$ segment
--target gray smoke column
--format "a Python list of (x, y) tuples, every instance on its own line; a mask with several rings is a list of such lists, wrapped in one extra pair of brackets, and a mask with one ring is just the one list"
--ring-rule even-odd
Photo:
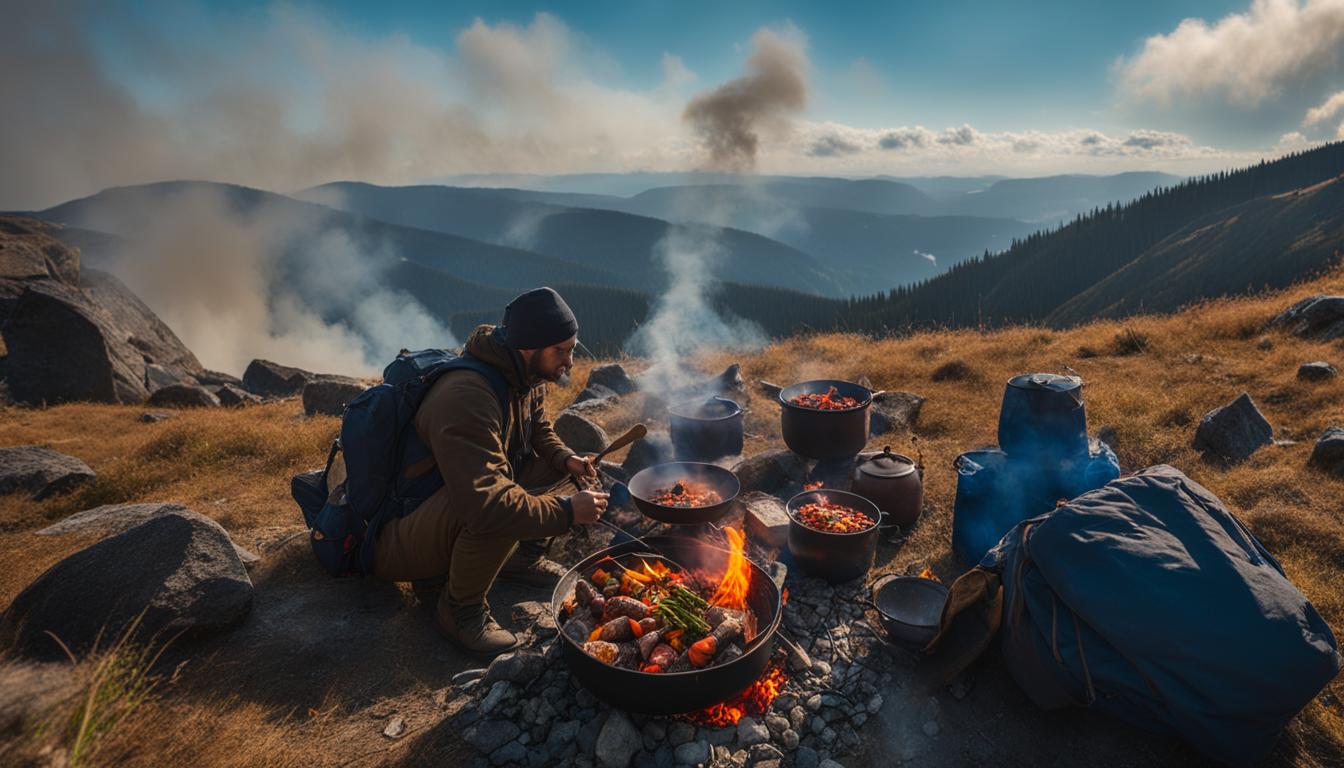
[(753, 52), (747, 62), (748, 74), (692, 99), (684, 110), (683, 117), (704, 141), (709, 152), (711, 165), (717, 169), (738, 172), (753, 171), (762, 132), (786, 130), (788, 117), (806, 107), (808, 95), (807, 60), (801, 36), (794, 34), (785, 36), (763, 28), (753, 36)]

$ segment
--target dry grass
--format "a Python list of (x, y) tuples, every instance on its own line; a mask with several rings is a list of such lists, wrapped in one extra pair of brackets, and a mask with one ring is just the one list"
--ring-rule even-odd
[[(808, 378), (869, 376), (875, 388), (912, 391), (928, 397), (916, 430), (926, 467), (926, 515), (885, 569), (910, 572), (929, 564), (947, 581), (959, 572), (949, 553), (956, 454), (994, 441), (1003, 382), (1020, 372), (1074, 370), (1086, 380), (1087, 407), (1093, 431), (1107, 424), (1117, 430), (1119, 459), (1126, 470), (1158, 463), (1173, 463), (1225, 500), (1280, 559), (1289, 575), (1344, 638), (1344, 482), (1306, 467), (1313, 440), (1327, 425), (1344, 423), (1344, 380), (1305, 384), (1294, 378), (1299, 363), (1321, 359), (1341, 362), (1341, 347), (1270, 332), (1264, 344), (1264, 321), (1295, 300), (1318, 292), (1344, 293), (1344, 271), (1275, 295), (1205, 303), (1180, 314), (1103, 322), (1061, 332), (1029, 327), (983, 332), (964, 329), (877, 341), (837, 334), (792, 338), (751, 354), (711, 353), (694, 363), (713, 374), (736, 360), (750, 384), (761, 378), (783, 384)], [(105, 502), (178, 501), (220, 521), (245, 543), (249, 534), (268, 527), (297, 525), (300, 515), (288, 496), (289, 475), (321, 464), (339, 423), (333, 418), (304, 418), (297, 400), (242, 410), (183, 411), (164, 423), (141, 424), (142, 407), (78, 405), (0, 411), (0, 445), (42, 443), (84, 459), (100, 473), (98, 483), (68, 496), (37, 503), (15, 496), (0, 498), (0, 604), (6, 603), (42, 570), (86, 542), (35, 536), (33, 531), (64, 514)], [(219, 743), (256, 743), (273, 752), (237, 752), (233, 755), (274, 755), (274, 763), (296, 762), (292, 736), (290, 713), (268, 711), (254, 705), (167, 699), (151, 701), (127, 731), (122, 757), (132, 764), (198, 762), (204, 752), (231, 760)], [(1263, 448), (1243, 465), (1228, 469), (1203, 464), (1190, 445), (1199, 416), (1246, 390), (1283, 437), (1298, 444)], [(1305, 766), (1344, 763), (1344, 714), (1337, 680), (1332, 704), (1314, 701), (1290, 728), (1292, 763)], [(753, 387), (748, 399), (747, 452), (780, 445), (777, 408)], [(639, 418), (638, 397), (596, 417), (613, 437)], [(550, 392), (548, 410), (553, 413), (576, 395), (591, 363), (583, 361), (569, 387)], [(910, 435), (878, 437), (870, 446), (913, 450)], [(299, 732), (312, 738), (315, 726), (305, 722)]]

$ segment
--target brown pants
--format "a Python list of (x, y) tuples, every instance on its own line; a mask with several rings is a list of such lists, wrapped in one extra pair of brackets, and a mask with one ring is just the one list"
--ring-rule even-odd
[[(501, 567), (517, 547), (519, 539), (477, 534), (464, 527), (445, 486), (409, 514), (390, 521), (382, 527), (375, 543), (374, 576), (391, 581), (410, 581), (448, 576), (437, 609), (442, 621), (446, 613), (456, 608), (482, 605)], [(517, 472), (516, 482), (535, 495), (565, 491), (565, 486), (572, 487), (565, 476), (537, 459), (524, 464)]]

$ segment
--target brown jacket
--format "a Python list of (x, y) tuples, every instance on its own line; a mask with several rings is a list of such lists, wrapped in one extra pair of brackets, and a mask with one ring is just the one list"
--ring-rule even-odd
[(501, 371), (510, 387), (509, 436), (503, 436), (503, 421), (498, 399), (486, 379), (472, 370), (448, 371), (433, 385), (419, 407), (414, 422), (418, 434), (430, 448), (454, 509), (466, 528), (484, 536), (496, 535), (523, 540), (563, 534), (573, 522), (566, 497), (530, 494), (514, 481), (514, 468), (509, 464), (507, 446), (516, 446), (525, 441), (524, 448), (551, 467), (563, 472), (565, 460), (573, 453), (556, 434), (543, 412), (545, 384), (526, 381), (525, 366), (520, 355), (491, 336), (495, 326), (482, 325), (469, 337), (465, 350)]

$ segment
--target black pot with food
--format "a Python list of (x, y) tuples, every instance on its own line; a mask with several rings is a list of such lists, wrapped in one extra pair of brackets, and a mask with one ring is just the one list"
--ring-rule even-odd
[(715, 396), (708, 399), (682, 403), (670, 408), (670, 437), (673, 445), (675, 457), (678, 461), (711, 461), (727, 456), (741, 455), (744, 440), (743, 419), (745, 411), (737, 402), (725, 397)]
[[(693, 712), (726, 700), (746, 689), (764, 674), (774, 650), (775, 636), (782, 616), (780, 591), (765, 571), (751, 561), (746, 600), (754, 630), (750, 637), (744, 634), (733, 640), (734, 654), (716, 657), (707, 667), (679, 671), (646, 672), (639, 669), (648, 659), (633, 660), (634, 668), (602, 661), (584, 650), (583, 638), (576, 639), (570, 631), (565, 603), (576, 595), (576, 584), (612, 558), (638, 568), (632, 559), (660, 559), (672, 567), (719, 574), (727, 564), (728, 553), (685, 536), (660, 536), (616, 545), (587, 557), (561, 578), (552, 598), (553, 614), (562, 631), (557, 641), (573, 678), (609, 705), (622, 710), (655, 715)], [(659, 555), (643, 554), (652, 549)]]
[(866, 575), (873, 565), (882, 524), (883, 514), (872, 501), (853, 493), (827, 489), (802, 491), (787, 502), (789, 519), (788, 549), (794, 560), (803, 571), (832, 583), (849, 581)]
[(795, 384), (781, 390), (778, 396), (781, 406), (781, 430), (785, 444), (795, 453), (809, 458), (825, 461), (850, 458), (862, 451), (868, 440), (870, 427), (870, 411), (873, 395), (871, 390), (856, 383), (839, 380), (814, 380)]
[(649, 467), (637, 473), (628, 484), (630, 494), (639, 510), (652, 519), (671, 525), (698, 525), (717, 521), (730, 509), (740, 490), (740, 483), (736, 475), (729, 470), (713, 464), (690, 462), (668, 462)]

